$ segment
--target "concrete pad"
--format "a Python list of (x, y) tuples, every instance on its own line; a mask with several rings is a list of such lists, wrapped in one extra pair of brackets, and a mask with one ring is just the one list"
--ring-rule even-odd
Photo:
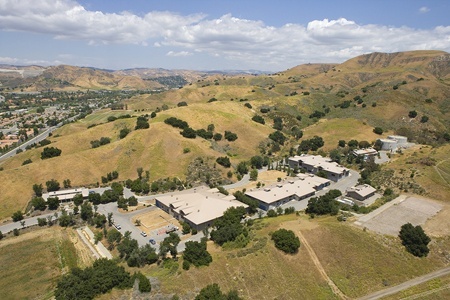
[(355, 223), (357, 225), (382, 234), (397, 236), (402, 225), (409, 223), (415, 225), (422, 225), (429, 219), (438, 213), (442, 209), (442, 205), (439, 204), (430, 200), (413, 196), (401, 196), (386, 204), (369, 214), (360, 217)]

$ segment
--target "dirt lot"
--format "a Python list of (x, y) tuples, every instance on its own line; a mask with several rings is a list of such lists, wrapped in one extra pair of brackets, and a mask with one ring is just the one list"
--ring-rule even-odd
[(422, 225), (435, 216), (443, 207), (443, 206), (435, 201), (424, 198), (413, 196), (404, 196), (402, 195), (389, 203), (370, 213), (359, 218), (355, 223), (357, 225), (382, 234), (397, 236), (402, 225), (409, 222), (414, 225)]
[(137, 227), (148, 234), (154, 235), (164, 233), (167, 228), (175, 226), (181, 228), (181, 226), (178, 221), (172, 216), (160, 209), (156, 210), (141, 214), (136, 216), (132, 218), (133, 224), (136, 220), (140, 220), (141, 224), (142, 225)]

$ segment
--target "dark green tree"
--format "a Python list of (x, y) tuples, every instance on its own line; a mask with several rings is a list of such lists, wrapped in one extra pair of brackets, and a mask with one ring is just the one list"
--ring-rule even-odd
[(407, 224), (402, 225), (399, 235), (403, 245), (405, 246), (406, 250), (415, 256), (419, 257), (423, 257), (428, 255), (429, 251), (428, 245), (431, 240), (425, 233), (421, 226), (414, 226), (410, 223), (405, 223)]
[(49, 197), (47, 200), (47, 204), (49, 209), (51, 210), (55, 210), (58, 209), (59, 205), (59, 198), (57, 197)]
[(42, 211), (46, 209), (46, 204), (45, 200), (41, 197), (36, 197), (32, 199), (31, 203), (35, 210), (40, 210)]
[(93, 217), (93, 213), (92, 206), (89, 201), (86, 201), (82, 204), (81, 205), (80, 214), (81, 218), (85, 221), (89, 220)]
[(62, 152), (63, 151), (55, 147), (46, 147), (43, 150), (42, 154), (41, 152), (41, 159), (46, 159), (54, 157), (60, 156)]
[(17, 211), (13, 213), (12, 218), (13, 221), (16, 222), (20, 221), (24, 219), (23, 213), (21, 211)]
[(225, 166), (223, 167), (229, 168), (231, 165), (230, 159), (226, 156), (222, 157), (218, 157), (216, 160), (216, 162), (220, 165)]
[(37, 197), (41, 197), (43, 192), (43, 188), (42, 184), (34, 184), (33, 186), (33, 190), (36, 196)]
[(139, 116), (136, 123), (135, 130), (144, 129), (148, 129), (150, 126), (146, 117), (142, 116)]
[(189, 241), (185, 243), (186, 247), (184, 252), (183, 253), (183, 258), (186, 262), (187, 261), (197, 267), (202, 266), (208, 266), (212, 261), (212, 257), (208, 251), (207, 252), (207, 247), (206, 240), (201, 241), (203, 242)]
[(299, 247), (300, 247), (300, 241), (299, 239), (292, 230), (287, 230), (282, 228), (274, 232), (271, 237), (274, 242), (276, 247), (286, 253), (292, 254), (297, 252)]
[(60, 188), (60, 184), (57, 180), (53, 179), (52, 179), (46, 182), (47, 191), (49, 191), (47, 192), (58, 191)]

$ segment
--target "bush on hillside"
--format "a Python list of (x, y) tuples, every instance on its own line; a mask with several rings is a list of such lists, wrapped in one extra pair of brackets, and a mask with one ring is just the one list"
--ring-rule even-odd
[(278, 230), (273, 233), (271, 238), (274, 242), (277, 249), (282, 250), (282, 251), (289, 254), (292, 254), (297, 252), (299, 247), (300, 247), (300, 241), (299, 239), (292, 230), (287, 230), (282, 228)]
[(428, 244), (431, 240), (425, 233), (421, 226), (414, 226), (410, 223), (406, 224), (402, 225), (399, 235), (403, 245), (405, 246), (406, 250), (415, 256), (420, 257), (427, 256), (429, 252)]

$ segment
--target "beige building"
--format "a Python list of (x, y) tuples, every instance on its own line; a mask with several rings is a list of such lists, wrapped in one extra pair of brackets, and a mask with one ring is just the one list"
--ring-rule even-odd
[(81, 188), (70, 189), (66, 190), (54, 191), (46, 193), (43, 194), (42, 197), (46, 202), (48, 198), (53, 198), (57, 197), (58, 198), (60, 202), (67, 202), (72, 200), (75, 196), (75, 195), (80, 194), (84, 197), (82, 198), (87, 198), (89, 195), (89, 189), (83, 187)]
[(346, 192), (346, 196), (350, 197), (357, 200), (362, 201), (367, 199), (371, 197), (375, 194), (376, 190), (376, 189), (371, 186), (367, 184), (363, 184), (365, 185), (360, 185), (353, 187), (349, 188)]
[(274, 209), (293, 200), (299, 201), (315, 195), (316, 191), (330, 185), (330, 180), (309, 174), (299, 174), (299, 178), (295, 180), (291, 180), (271, 186), (268, 186), (263, 188), (247, 191), (245, 194), (251, 198), (258, 200), (260, 208), (264, 210)]
[(310, 173), (316, 174), (320, 171), (324, 171), (327, 175), (327, 178), (331, 180), (336, 182), (341, 179), (349, 175), (350, 170), (346, 168), (333, 161), (327, 157), (323, 157), (319, 155), (311, 155), (303, 154), (299, 156), (290, 157), (288, 160), (288, 163), (291, 168), (303, 169)]
[(173, 216), (180, 221), (186, 222), (193, 228), (199, 231), (211, 226), (217, 218), (221, 217), (228, 208), (241, 206), (247, 208), (248, 206), (236, 200), (232, 195), (226, 196), (218, 192), (217, 189), (213, 189), (205, 191), (200, 189), (193, 189), (192, 192), (174, 194), (159, 196), (155, 199), (155, 205), (166, 212)]

